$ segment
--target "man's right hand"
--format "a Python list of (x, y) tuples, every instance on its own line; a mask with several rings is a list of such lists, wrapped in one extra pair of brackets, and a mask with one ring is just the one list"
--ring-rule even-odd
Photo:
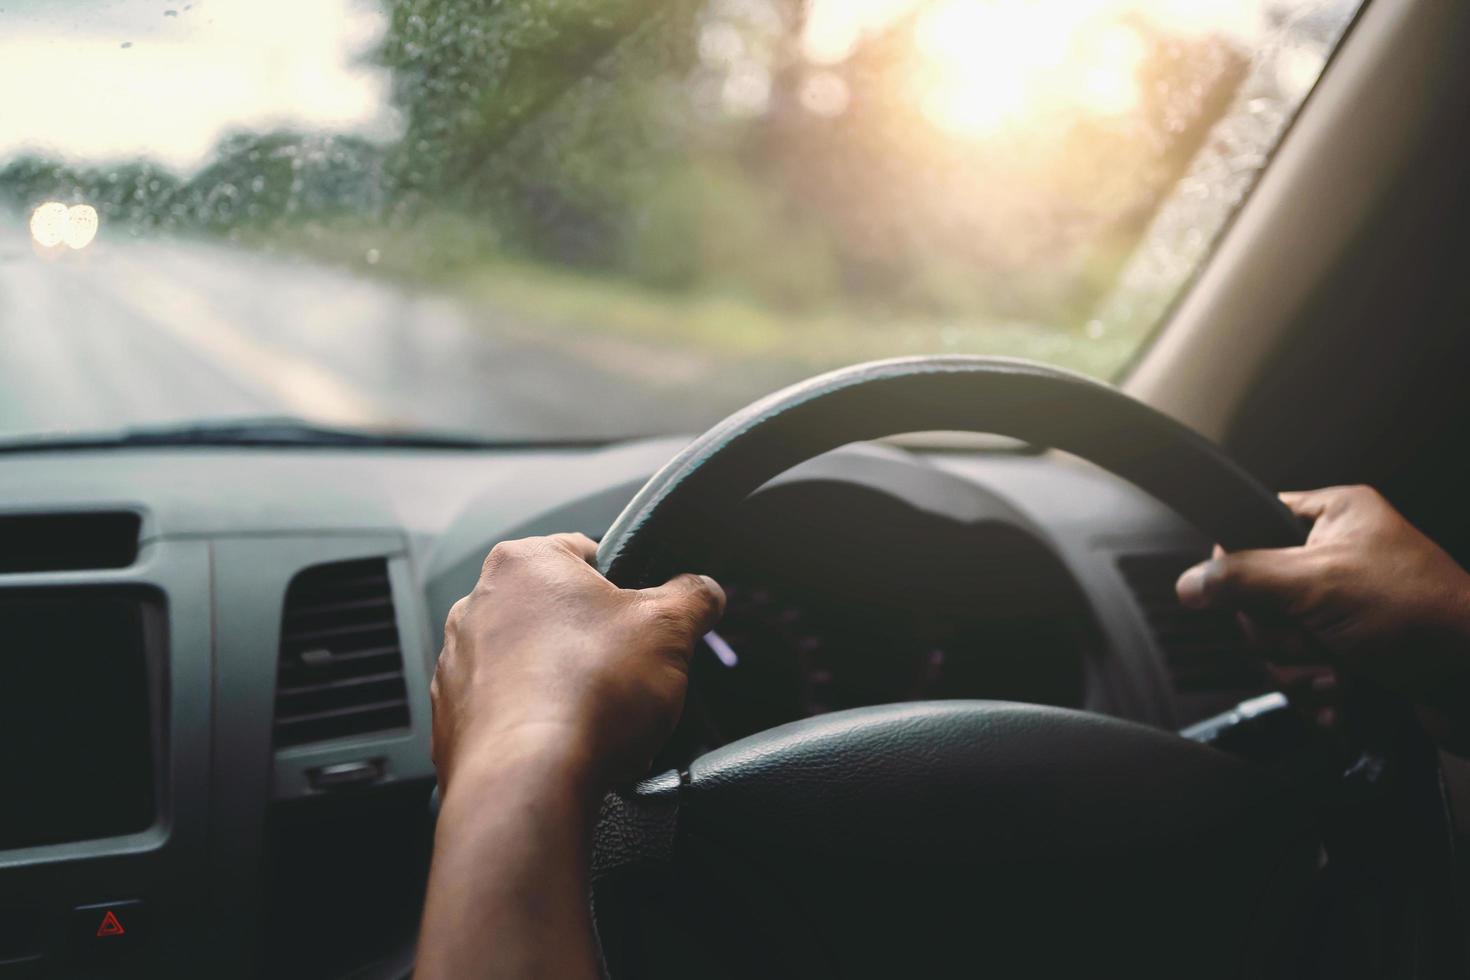
[(514, 977), (596, 978), (603, 975), (588, 906), (588, 869), (594, 821), (605, 790), (615, 782), (641, 777), (677, 722), (685, 695), (692, 650), (724, 610), (724, 593), (712, 579), (683, 574), (656, 588), (629, 590), (612, 585), (594, 566), (597, 545), (583, 535), (563, 534), (501, 543), (489, 554), (473, 592), (453, 606), (445, 625), (445, 643), (432, 686), (433, 752), (442, 794), (415, 974), (420, 978)]
[(585, 761), (597, 801), (611, 782), (639, 779), (674, 728), (682, 708), (693, 647), (723, 613), (725, 596), (718, 584), (704, 575), (684, 574), (655, 589), (629, 590), (616, 587), (595, 569), (596, 544), (581, 534), (561, 534), (500, 543), (490, 552), (474, 590), (451, 608), (445, 627), (445, 640), (431, 688), (433, 708), (433, 757), (446, 797), (463, 769), (474, 770), (476, 760), (498, 764), (512, 743), (523, 750), (529, 742), (553, 752), (564, 762)]
[(1281, 660), (1304, 660), (1322, 656), (1335, 665), (1358, 672), (1421, 703), (1458, 707), (1470, 673), (1470, 577), (1450, 556), (1410, 524), (1374, 489), (1358, 486), (1280, 495), (1295, 514), (1315, 522), (1305, 546), (1221, 554), (1184, 572), (1177, 584), (1179, 599), (1190, 608), (1229, 609), (1240, 614), (1248, 630)]

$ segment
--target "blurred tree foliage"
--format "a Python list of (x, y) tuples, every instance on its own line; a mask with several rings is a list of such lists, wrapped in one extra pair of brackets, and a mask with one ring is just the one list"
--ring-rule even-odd
[[(1152, 39), (1143, 106), (1123, 125), (1074, 117), (992, 145), (942, 135), (918, 116), (903, 84), (913, 56), (905, 21), (861, 47), (837, 70), (851, 95), (845, 112), (830, 118), (804, 109), (800, 89), (810, 76), (797, 45), (807, 7), (799, 0), (512, 0), (484, 5), (451, 0), (391, 0), (389, 30), (378, 57), (393, 73), (393, 98), (407, 129), (389, 164), (401, 183), (396, 205), (415, 222), (444, 209), (493, 227), (501, 246), (523, 257), (630, 277), (654, 289), (737, 293), (779, 308), (819, 308), (850, 301), (927, 314), (979, 313), (1079, 325), (1112, 283), (1164, 193), (1178, 178), (1242, 75), (1246, 59), (1223, 42)], [(723, 111), (716, 96), (721, 74), (699, 55), (700, 32), (715, 23), (738, 32), (747, 53), (759, 51), (771, 88), (765, 105), (751, 113)], [(473, 255), (445, 254), (436, 265), (474, 261)]]
[[(161, 228), (303, 243), (330, 255), (340, 240), (358, 251), (366, 228), (401, 243), (385, 268), (414, 278), (446, 280), (500, 255), (633, 280), (652, 290), (730, 294), (780, 309), (882, 308), (883, 313), (1021, 318), (1036, 323), (1079, 325), (1113, 282), (1165, 192), (1175, 183), (1243, 76), (1245, 56), (1223, 40), (1151, 37), (1141, 79), (1142, 103), (1126, 120), (1053, 119), (1001, 140), (969, 140), (942, 133), (920, 116), (904, 84), (915, 54), (903, 19), (830, 69), (847, 93), (844, 112), (813, 113), (801, 95), (813, 72), (798, 53), (804, 0), (385, 0), (386, 32), (370, 59), (387, 70), (403, 135), (386, 147), (353, 137), (290, 132), (238, 133), (221, 141), (210, 164), (186, 181), (147, 161), (84, 171), (25, 157), (0, 170), (0, 190), (22, 204), (54, 197), (87, 199), (111, 219), (142, 230)], [(732, 33), (766, 85), (760, 98), (733, 109), (720, 100), (736, 69), (701, 52), (700, 40), (713, 25)]]
[(98, 208), (105, 221), (133, 231), (207, 232), (231, 237), (252, 229), (326, 222), (350, 216), (381, 214), (388, 192), (381, 148), (359, 138), (277, 132), (265, 134), (239, 133), (224, 137), (216, 147), (210, 163), (186, 181), (164, 167), (147, 161), (95, 167), (74, 167), (32, 156), (19, 157), (0, 170), (0, 188), (16, 205), (31, 206), (45, 200), (84, 201)]
[(666, 37), (674, 28), (669, 21), (681, 17), (687, 23), (692, 0), (505, 0), (489, 3), (467, 3), (462, 0), (387, 0), (388, 30), (376, 58), (391, 71), (392, 102), (402, 111), (406, 128), (399, 150), (401, 175), (411, 187), (436, 195), (452, 192), (473, 197), (495, 191), (504, 175), (491, 164), (514, 135), (563, 97), (631, 36), (656, 33)]

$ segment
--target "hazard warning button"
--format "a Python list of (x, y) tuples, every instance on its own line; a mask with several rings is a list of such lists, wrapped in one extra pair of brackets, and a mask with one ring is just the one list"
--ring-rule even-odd
[(80, 955), (90, 959), (111, 959), (126, 956), (144, 944), (148, 937), (149, 918), (145, 904), (137, 899), (84, 905), (74, 908), (71, 915), (69, 936), (72, 949)]
[(126, 931), (117, 918), (114, 910), (107, 909), (96, 932), (97, 937), (126, 935)]

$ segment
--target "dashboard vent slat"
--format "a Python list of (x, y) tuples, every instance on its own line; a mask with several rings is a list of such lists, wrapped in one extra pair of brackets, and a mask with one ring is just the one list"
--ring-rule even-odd
[(385, 609), (385, 615), (381, 615), (371, 622), (363, 623), (339, 623), (335, 625), (303, 629), (298, 625), (294, 627), (288, 639), (283, 638), (283, 648), (289, 645), (297, 647), (312, 647), (332, 640), (384, 633), (392, 628), (392, 608)]
[(356, 614), (367, 614), (391, 608), (391, 599), (387, 595), (375, 597), (337, 601), (320, 601), (312, 605), (301, 605), (289, 612), (290, 621), (297, 623), (312, 620), (318, 617), (327, 617)]
[(275, 745), (283, 747), (403, 728), (410, 724), (402, 654), (385, 559), (368, 559), (315, 566), (299, 573), (288, 586), (282, 618), (274, 725)]
[(1193, 611), (1180, 605), (1174, 588), (1178, 577), (1189, 566), (1203, 559), (1201, 555), (1167, 552), (1125, 555), (1118, 559), (1118, 566), (1164, 657), (1175, 691), (1182, 695), (1223, 693), (1233, 698), (1237, 693), (1258, 691), (1265, 682), (1258, 662), (1247, 653), (1240, 627), (1229, 614)]

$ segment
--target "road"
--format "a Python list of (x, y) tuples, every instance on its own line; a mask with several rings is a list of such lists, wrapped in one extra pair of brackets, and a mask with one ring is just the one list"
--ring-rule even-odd
[(632, 349), (609, 340), (543, 332), (501, 316), (341, 270), (205, 243), (99, 239), (84, 251), (43, 255), (26, 237), (0, 236), (0, 437), (41, 432), (100, 430), (242, 416), (289, 415), (336, 425), (422, 429), (514, 438), (607, 437), (699, 429), (756, 393), (717, 364), (690, 354)]

